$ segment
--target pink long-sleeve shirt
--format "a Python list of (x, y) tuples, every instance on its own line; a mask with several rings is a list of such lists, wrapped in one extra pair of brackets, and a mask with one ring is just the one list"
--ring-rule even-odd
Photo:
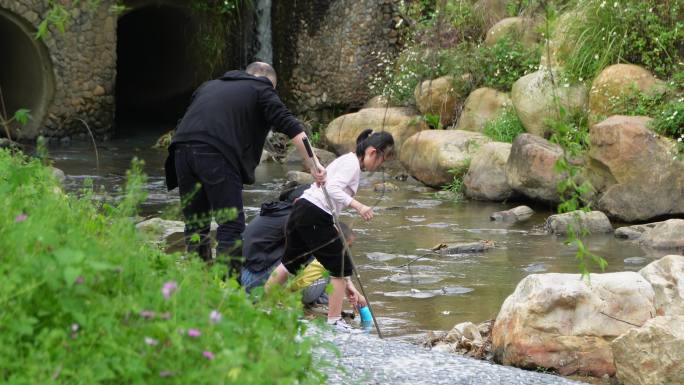
[(334, 207), (330, 208), (327, 202), (322, 188), (314, 184), (303, 193), (302, 197), (331, 215), (333, 208), (338, 216), (342, 209), (350, 205), (358, 189), (361, 170), (359, 160), (355, 153), (350, 152), (334, 160), (326, 169), (327, 175), (325, 187)]

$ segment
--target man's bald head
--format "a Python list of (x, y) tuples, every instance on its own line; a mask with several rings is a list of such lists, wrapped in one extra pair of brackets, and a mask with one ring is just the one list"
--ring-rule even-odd
[(249, 74), (255, 76), (267, 77), (271, 82), (274, 88), (276, 87), (277, 79), (276, 73), (272, 66), (267, 63), (261, 62), (253, 62), (247, 66), (246, 71)]

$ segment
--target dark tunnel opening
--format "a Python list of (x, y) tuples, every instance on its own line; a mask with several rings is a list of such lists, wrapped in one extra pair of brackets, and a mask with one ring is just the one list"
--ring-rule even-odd
[[(2, 96), (0, 107), (0, 111), (5, 119), (11, 118), (18, 109), (29, 109), (31, 118), (27, 125), (20, 127), (15, 121), (11, 126), (13, 140), (18, 137), (34, 137), (45, 115), (52, 93), (53, 86), (52, 79), (52, 69), (48, 53), (42, 42), (34, 38), (34, 32), (26, 21), (11, 13), (0, 10), (0, 75), (0, 89)], [(0, 136), (6, 136), (3, 129)]]
[(191, 58), (190, 51), (196, 31), (196, 27), (188, 11), (181, 8), (166, 6), (148, 6), (131, 11), (118, 20), (117, 45), (116, 116), (117, 133), (125, 133), (145, 127), (155, 126), (161, 130), (171, 130), (183, 114), (188, 105), (195, 86), (195, 66)]

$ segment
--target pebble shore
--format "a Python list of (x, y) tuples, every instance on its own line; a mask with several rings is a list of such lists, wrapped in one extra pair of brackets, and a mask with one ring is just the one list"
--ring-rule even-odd
[(342, 358), (338, 358), (332, 350), (320, 348), (316, 350), (316, 356), (328, 362), (338, 362), (338, 366), (325, 367), (323, 371), (328, 375), (327, 385), (342, 385), (355, 384), (364, 385), (389, 384), (398, 385), (402, 384), (411, 385), (443, 384), (456, 385), (558, 385), (585, 384), (557, 376), (498, 365), (449, 353), (429, 350), (416, 345), (386, 339), (382, 340), (373, 335), (363, 334), (345, 334), (318, 330), (314, 332), (324, 340), (331, 343), (339, 349)]

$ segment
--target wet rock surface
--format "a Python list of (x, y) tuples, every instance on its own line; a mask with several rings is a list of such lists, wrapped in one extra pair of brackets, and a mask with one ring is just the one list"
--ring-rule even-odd
[(326, 361), (338, 364), (322, 369), (328, 376), (327, 384), (410, 384), (414, 385), (425, 384), (473, 385), (479, 384), (536, 385), (565, 385), (582, 383), (551, 375), (491, 364), (487, 362), (443, 352), (428, 350), (412, 344), (389, 340), (381, 340), (372, 335), (360, 334), (334, 334), (327, 332), (313, 331), (320, 334), (324, 340), (329, 342), (339, 349), (341, 355), (339, 359), (332, 350), (317, 349), (316, 356)]
[(573, 231), (585, 230), (592, 234), (598, 234), (611, 233), (613, 229), (609, 219), (603, 212), (597, 211), (586, 212), (579, 210), (573, 212), (553, 215), (548, 218), (545, 224), (545, 228), (549, 233), (559, 235), (566, 235), (572, 225)]
[(684, 380), (684, 368), (681, 364), (684, 360), (684, 316), (668, 316), (652, 318), (641, 328), (633, 328), (613, 341), (611, 345), (614, 354), (617, 371), (617, 377), (624, 385), (639, 385), (643, 384), (658, 385), (682, 384)]
[(522, 205), (524, 206), (518, 206), (512, 209), (501, 211), (495, 212), (490, 215), (490, 220), (494, 221), (515, 222), (521, 222), (527, 220), (535, 213), (530, 207)]

